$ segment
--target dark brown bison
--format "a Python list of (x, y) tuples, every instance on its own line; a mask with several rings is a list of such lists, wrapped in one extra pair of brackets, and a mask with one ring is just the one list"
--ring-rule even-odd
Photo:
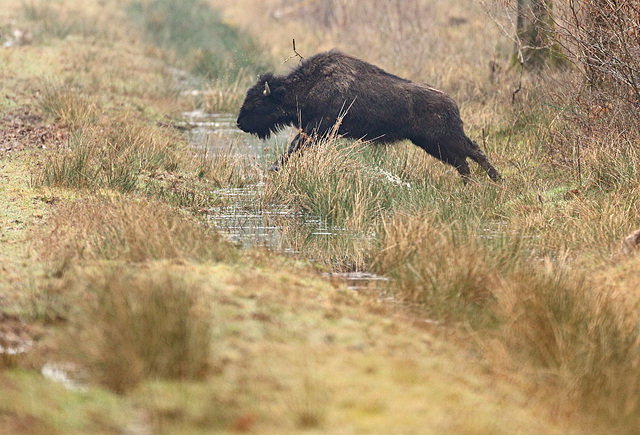
[(336, 51), (317, 54), (304, 61), (287, 75), (276, 76), (270, 73), (260, 75), (256, 84), (249, 89), (237, 120), (238, 128), (264, 138), (286, 126), (299, 126), (300, 132), (293, 140), (285, 153), (270, 168), (276, 170), (309, 139), (327, 134), (342, 114), (337, 134), (345, 137), (383, 143), (408, 139), (431, 155), (455, 167), (466, 182), (470, 172), (466, 158), (476, 161), (495, 182), (501, 177), (477, 144), (465, 135), (457, 104), (445, 93), (424, 84), (415, 83), (389, 73), (369, 63)]

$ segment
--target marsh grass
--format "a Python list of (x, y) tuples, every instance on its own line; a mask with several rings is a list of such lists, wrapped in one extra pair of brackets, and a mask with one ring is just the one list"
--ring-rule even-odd
[(635, 431), (640, 423), (637, 418), (640, 401), (638, 390), (640, 379), (637, 365), (640, 361), (640, 325), (634, 315), (629, 312), (628, 302), (637, 303), (637, 298), (626, 280), (622, 280), (615, 289), (601, 285), (576, 272), (548, 267), (543, 272), (532, 270), (517, 273), (505, 287), (505, 292), (501, 299), (501, 317), (504, 323), (500, 329), (502, 338), (511, 351), (516, 361), (536, 365), (560, 379), (572, 398), (577, 399), (580, 406), (603, 416), (616, 425)]
[(299, 155), (293, 156), (290, 160), (266, 186), (264, 198), (265, 202), (277, 202), (296, 206), (304, 212), (322, 219), (329, 225), (356, 231), (366, 229), (385, 209), (390, 208), (396, 193), (403, 188), (392, 180), (388, 180), (385, 172), (366, 165), (361, 156), (366, 145), (361, 142), (342, 143), (337, 136), (332, 135), (322, 139)]
[(303, 225), (295, 227), (288, 223), (285, 236), (294, 250), (302, 252), (308, 257), (342, 270), (360, 269), (371, 246), (371, 235), (386, 209), (390, 208), (395, 196), (402, 187), (386, 180), (386, 175), (374, 168), (366, 166), (361, 157), (365, 145), (360, 142), (342, 143), (336, 136), (325, 138), (302, 154), (293, 156), (281, 170), (267, 179), (261, 202), (266, 205), (275, 203), (283, 205), (299, 212), (302, 220), (318, 222), (318, 229)]
[(292, 252), (317, 264), (338, 272), (366, 271), (370, 262), (372, 253), (375, 252), (377, 241), (373, 234), (369, 234), (365, 232), (355, 232), (328, 226), (319, 220), (305, 218), (305, 221), (296, 220), (293, 224), (293, 218), (275, 219), (275, 223), (282, 226), (281, 232), (282, 236), (281, 249), (286, 252)]
[(495, 299), (494, 291), (502, 275), (508, 275), (523, 259), (521, 240), (516, 236), (492, 235), (482, 240), (459, 224), (438, 223), (429, 213), (422, 212), (414, 215), (397, 214), (393, 219), (383, 224), (379, 253), (375, 261), (375, 271), (388, 277), (393, 281), (399, 300), (420, 304), (435, 319), (456, 322), (468, 322), (473, 325), (492, 324), (495, 316), (491, 311)]
[[(450, 92), (460, 104), (465, 122), (477, 131), (484, 127), (492, 158), (505, 175), (504, 183), (495, 186), (483, 176), (464, 187), (454, 171), (409, 144), (374, 148), (361, 143), (344, 143), (335, 136), (321, 139), (319, 145), (292, 159), (279, 173), (268, 175), (263, 202), (285, 205), (320, 221), (339, 237), (314, 236), (289, 228), (296, 245), (337, 268), (375, 270), (388, 276), (396, 299), (412, 306), (420, 318), (430, 318), (471, 333), (496, 367), (524, 371), (545, 389), (566, 392), (575, 406), (611, 420), (621, 431), (638, 432), (640, 341), (636, 317), (638, 261), (629, 258), (622, 266), (609, 258), (618, 240), (638, 225), (637, 138), (626, 107), (600, 103), (596, 95), (560, 105), (549, 99), (550, 76), (524, 75), (520, 93), (513, 94), (519, 75), (504, 68), (512, 44), (481, 22), (489, 20), (468, 4), (440, 1), (436, 3), (387, 1), (362, 13), (362, 1), (331, 2), (340, 16), (317, 23), (319, 15), (301, 14), (324, 31), (315, 33), (339, 47), (404, 76), (431, 83)], [(72, 86), (53, 84), (42, 108), (77, 131), (65, 153), (51, 156), (37, 179), (39, 184), (92, 189), (107, 187), (125, 192), (139, 190), (181, 206), (207, 206), (207, 184), (184, 182), (166, 172), (186, 169), (219, 186), (244, 184), (247, 168), (224, 154), (209, 160), (196, 158), (191, 166), (178, 140), (166, 138), (165, 131), (134, 122), (98, 122), (82, 116), (91, 110), (91, 102), (75, 95)], [(183, 368), (174, 351), (166, 353), (173, 362), (163, 362), (154, 340), (148, 355), (139, 343), (166, 316), (183, 344), (191, 342), (163, 299), (178, 305), (177, 315), (186, 320), (196, 309), (179, 290), (192, 285), (177, 278), (153, 278), (116, 272), (85, 281), (106, 313), (88, 310), (84, 324), (89, 338), (99, 335), (88, 319), (94, 316), (110, 341), (88, 340), (84, 359), (103, 383), (124, 392), (148, 377), (197, 377), (206, 365), (196, 352), (193, 366)], [(55, 273), (61, 274), (79, 263), (126, 261), (139, 263), (161, 259), (199, 261), (219, 258), (228, 247), (179, 213), (137, 196), (133, 202), (100, 198), (101, 204), (78, 201), (54, 219), (59, 230), (46, 239), (56, 260)], [(154, 39), (173, 51), (181, 66), (213, 80), (210, 108), (232, 108), (239, 104), (243, 79), (231, 72), (252, 74), (256, 57), (233, 36), (236, 30), (196, 1), (181, 2), (136, 2), (130, 11), (141, 19)], [(292, 413), (301, 426), (321, 426), (323, 421), (308, 410), (319, 402), (302, 382), (300, 404)], [(269, 20), (260, 3), (246, 13), (249, 25), (274, 38), (257, 23)], [(165, 341), (188, 354), (172, 335)], [(424, 16), (430, 17), (429, 31), (424, 31)], [(319, 6), (329, 15), (330, 2)], [(154, 179), (143, 188), (139, 182)]]
[(579, 403), (578, 407), (600, 413), (615, 424), (637, 426), (639, 422), (633, 418), (640, 407), (640, 397), (637, 393), (640, 374), (635, 368), (640, 356), (640, 325), (629, 309), (637, 303), (637, 296), (633, 296), (634, 280), (619, 279), (614, 286), (603, 284), (577, 269), (568, 267), (567, 258), (536, 258), (527, 243), (526, 233), (516, 233), (511, 237), (500, 236), (484, 239), (460, 230), (455, 224), (445, 225), (436, 221), (426, 213), (410, 216), (399, 216), (384, 226), (383, 240), (375, 265), (375, 270), (391, 279), (396, 298), (415, 305), (434, 320), (464, 324), (488, 344), (485, 349), (489, 361), (497, 355), (510, 355), (514, 367), (523, 367), (562, 385), (568, 398)]
[(467, 230), (477, 225), (493, 227), (500, 217), (490, 208), (505, 194), (505, 188), (475, 178), (471, 187), (466, 188), (454, 170), (429, 156), (422, 150), (407, 142), (391, 145), (370, 144), (359, 141), (345, 141), (334, 134), (329, 134), (290, 159), (278, 173), (267, 177), (262, 201), (264, 206), (275, 203), (284, 205), (300, 212), (303, 219), (317, 221), (332, 234), (324, 238), (305, 233), (304, 225), (290, 231), (286, 237), (293, 239), (297, 250), (310, 254), (312, 258), (318, 259), (323, 257), (339, 269), (362, 269), (378, 248), (384, 224), (401, 213), (417, 213), (429, 208), (438, 221), (445, 222), (460, 221), (461, 227)]
[[(637, 428), (640, 423), (634, 416), (640, 406), (640, 396), (635, 393), (640, 373), (636, 368), (640, 343), (637, 321), (631, 311), (638, 301), (632, 295), (635, 284), (626, 279), (605, 286), (590, 276), (595, 270), (607, 277), (617, 269), (610, 259), (625, 234), (637, 226), (636, 146), (586, 147), (582, 154), (582, 185), (558, 172), (555, 157), (543, 147), (535, 146), (535, 141), (550, 138), (531, 124), (534, 118), (522, 117), (520, 128), (529, 135), (514, 145), (527, 155), (511, 176), (497, 186), (481, 177), (464, 187), (454, 172), (407, 143), (389, 147), (373, 147), (360, 143), (343, 143), (338, 138), (322, 139), (318, 145), (293, 158), (276, 174), (267, 179), (264, 199), (285, 204), (301, 211), (303, 215), (325, 219), (329, 228), (347, 231), (341, 237), (308, 237), (303, 230), (286, 233), (304, 255), (315, 256), (337, 270), (370, 270), (388, 277), (395, 299), (411, 306), (421, 314), (449, 325), (461, 325), (482, 343), (503, 343), (499, 346), (483, 344), (488, 360), (509, 354), (513, 366), (532, 372), (546, 388), (563, 390), (570, 404), (606, 419), (616, 427)], [(502, 152), (501, 161), (510, 158)]]
[(177, 176), (168, 176), (160, 179), (154, 178), (145, 178), (144, 182), (144, 186), (140, 188), (140, 192), (150, 198), (162, 201), (173, 206), (196, 213), (206, 212), (211, 206), (218, 205), (221, 201), (220, 196), (210, 189), (215, 187), (207, 182), (202, 182), (194, 178), (188, 178)]
[(111, 110), (100, 108), (90, 96), (68, 83), (44, 80), (39, 103), (44, 111), (72, 129), (71, 134), (65, 147), (47, 152), (44, 162), (34, 172), (31, 183), (38, 185), (85, 189), (109, 188), (122, 192), (143, 192), (166, 200), (176, 205), (195, 209), (208, 207), (215, 199), (209, 192), (214, 188), (239, 187), (258, 182), (260, 177), (256, 161), (233, 154), (233, 143), (213, 154), (191, 152), (184, 138), (174, 130), (156, 125), (132, 112), (124, 111), (114, 115)]
[(42, 40), (53, 38), (63, 39), (71, 35), (80, 35), (84, 37), (94, 37), (106, 35), (106, 31), (99, 25), (99, 21), (93, 17), (86, 14), (76, 8), (74, 11), (70, 11), (65, 8), (60, 7), (47, 1), (37, 0), (24, 0), (22, 4), (24, 16), (33, 22), (37, 25), (35, 33), (36, 37)]
[(189, 70), (206, 78), (215, 80), (228, 75), (235, 76), (248, 68), (253, 74), (257, 73), (256, 67), (261, 58), (261, 50), (252, 38), (222, 20), (218, 12), (200, 0), (188, 0), (177, 2), (166, 0), (154, 0), (150, 2), (133, 2), (129, 7), (129, 14), (143, 26), (152, 40), (161, 47), (175, 51), (176, 56)]
[(118, 195), (104, 194), (94, 198), (74, 201), (59, 207), (52, 218), (51, 226), (41, 241), (44, 256), (50, 263), (51, 270), (57, 275), (82, 262), (106, 260), (139, 263), (151, 260), (163, 260), (168, 259), (198, 261), (218, 261), (223, 259), (230, 260), (234, 255), (233, 250), (216, 232), (194, 218), (157, 201), (149, 200), (143, 197), (128, 198)]
[(141, 174), (177, 170), (180, 160), (179, 149), (185, 146), (182, 140), (174, 133), (159, 127), (152, 126), (129, 115), (125, 114), (110, 120), (86, 125), (73, 133), (65, 149), (47, 155), (46, 160), (38, 174), (34, 178), (34, 184), (39, 185), (84, 188), (98, 188), (107, 187), (126, 192), (135, 190)]
[(232, 143), (225, 148), (217, 147), (215, 152), (210, 152), (208, 147), (205, 147), (203, 151), (198, 152), (196, 159), (196, 173), (198, 178), (208, 180), (213, 186), (218, 188), (241, 187), (257, 184), (261, 179), (261, 175), (256, 158), (245, 155), (238, 155), (233, 152), (234, 147), (238, 144)]
[(40, 91), (38, 99), (41, 109), (56, 120), (68, 126), (72, 129), (80, 128), (96, 121), (99, 113), (99, 108), (94, 99), (83, 93), (75, 86), (70, 83), (65, 83), (52, 79), (45, 79), (41, 81)]
[(116, 268), (109, 270), (108, 268), (94, 275), (87, 276), (80, 280), (85, 288), (82, 313), (73, 321), (78, 331), (73, 349), (74, 356), (87, 368), (91, 376), (99, 383), (118, 393), (124, 393), (134, 388), (141, 382), (148, 379), (200, 379), (208, 372), (211, 344), (209, 312), (201, 311), (199, 301), (201, 290), (199, 285), (179, 275), (160, 272), (153, 276), (142, 273), (134, 273), (126, 269)]

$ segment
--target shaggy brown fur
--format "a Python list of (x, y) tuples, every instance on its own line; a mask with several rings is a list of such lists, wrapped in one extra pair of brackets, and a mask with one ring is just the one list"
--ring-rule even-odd
[(389, 73), (369, 63), (336, 51), (330, 51), (318, 54), (306, 60), (287, 75), (275, 76), (269, 73), (260, 76), (257, 82), (248, 92), (238, 117), (237, 124), (240, 129), (264, 138), (286, 126), (298, 125), (302, 132), (294, 138), (287, 151), (270, 169), (276, 170), (305, 142), (304, 137), (325, 135), (334, 125), (339, 116), (343, 115), (338, 133), (344, 137), (369, 140), (373, 142), (392, 142), (408, 139), (431, 155), (455, 167), (465, 180), (471, 174), (466, 159), (470, 158), (479, 164), (495, 182), (502, 178), (476, 143), (466, 136), (456, 103), (445, 93), (424, 84), (415, 83)]

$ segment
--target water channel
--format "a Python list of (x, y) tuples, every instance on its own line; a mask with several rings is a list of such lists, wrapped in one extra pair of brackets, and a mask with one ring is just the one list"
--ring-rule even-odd
[[(215, 194), (225, 199), (224, 204), (210, 209), (208, 217), (211, 222), (232, 241), (247, 247), (263, 247), (282, 254), (293, 255), (301, 255), (298, 238), (290, 236), (293, 231), (302, 234), (303, 239), (345, 237), (344, 229), (328, 227), (322, 220), (312, 216), (305, 216), (285, 206), (277, 204), (264, 205), (260, 199), (265, 180), (261, 179), (256, 184), (240, 188), (229, 188), (217, 190)], [(200, 111), (184, 112), (183, 117), (188, 126), (188, 140), (194, 148), (206, 149), (207, 155), (212, 156), (222, 153), (253, 159), (263, 168), (269, 167), (277, 154), (273, 150), (284, 149), (293, 136), (292, 131), (283, 131), (265, 141), (240, 131), (236, 126), (236, 116), (232, 114), (211, 114)], [(353, 290), (382, 286), (387, 278), (360, 271), (343, 273), (326, 273), (327, 277), (344, 281)]]

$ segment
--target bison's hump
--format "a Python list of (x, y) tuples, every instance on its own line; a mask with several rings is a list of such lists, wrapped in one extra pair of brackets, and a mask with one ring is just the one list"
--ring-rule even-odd
[(347, 83), (352, 83), (357, 80), (369, 80), (373, 77), (385, 78), (391, 80), (409, 83), (409, 80), (394, 75), (372, 64), (336, 50), (319, 53), (302, 62), (303, 63), (291, 72), (290, 77), (299, 80), (314, 80), (319, 81), (325, 79), (334, 80), (335, 85), (342, 86)]

